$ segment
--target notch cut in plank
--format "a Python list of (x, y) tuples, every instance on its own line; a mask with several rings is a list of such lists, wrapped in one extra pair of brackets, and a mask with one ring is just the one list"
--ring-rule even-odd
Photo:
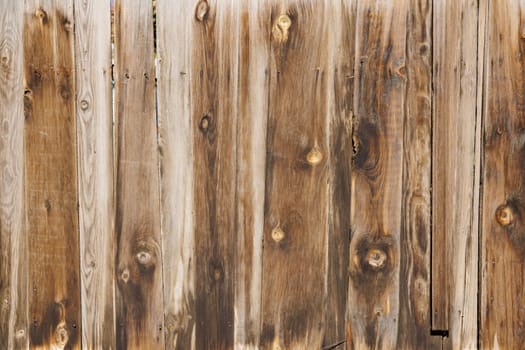
[(525, 62), (523, 58), (525, 54), (525, 2), (518, 0), (506, 0), (495, 3), (484, 1), (482, 5), (488, 6), (486, 26), (487, 30), (485, 64), (483, 152), (483, 190), (481, 230), (481, 265), (480, 348), (525, 349), (525, 309), (523, 303), (525, 296), (525, 171), (524, 162), (525, 148), (524, 144), (525, 136)]
[(111, 30), (110, 7), (108, 2), (79, 2), (75, 3), (76, 104), (78, 151), (78, 180), (80, 263), (82, 314), (82, 344), (85, 349), (112, 349), (116, 348), (115, 335), (114, 270), (115, 260), (113, 168), (112, 90), (111, 73)]
[(155, 349), (164, 347), (164, 313), (161, 246), (159, 182), (157, 147), (157, 133), (155, 103), (155, 79), (152, 2), (148, 1), (117, 0), (115, 4), (115, 94), (116, 164), (116, 232), (117, 244), (116, 269), (117, 287), (116, 296), (117, 348), (138, 349)]
[(479, 132), (480, 124), (477, 113), (477, 103), (478, 5), (475, 1), (464, 0), (453, 2), (434, 1), (433, 31), (434, 45), (433, 76), (434, 93), (433, 114), (433, 190), (432, 283), (432, 330), (448, 331), (452, 339), (449, 343), (455, 348), (470, 348), (476, 346), (477, 332), (478, 218), (480, 157), (479, 150)]
[(19, 1), (1, 1), (0, 6), (0, 122), (2, 126), (0, 133), (0, 349), (23, 349), (28, 347), (28, 316), (27, 291), (28, 285), (27, 242), (27, 232), (25, 228), (23, 179), (24, 181), (24, 143), (23, 130), (24, 126), (23, 105), (23, 47), (22, 43), (23, 3)]
[(25, 172), (26, 213), (29, 254), (29, 314), (31, 325), (29, 332), (31, 348), (60, 348), (79, 349), (81, 332), (80, 315), (80, 292), (77, 210), (77, 181), (76, 134), (74, 100), (73, 15), (72, 1), (48, 1), (25, 1), (23, 40), (24, 44)]

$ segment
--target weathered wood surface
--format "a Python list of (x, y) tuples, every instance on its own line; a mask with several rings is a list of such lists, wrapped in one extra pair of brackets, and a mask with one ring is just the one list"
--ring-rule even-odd
[(478, 242), (479, 176), (480, 168), (479, 139), (480, 122), (477, 113), (477, 68), (478, 44), (476, 39), (478, 30), (478, 1), (463, 0), (454, 2), (434, 1), (433, 32), (434, 43), (433, 78), (434, 93), (433, 110), (433, 184), (432, 291), (432, 326), (434, 330), (447, 331), (452, 339), (448, 342), (453, 349), (476, 347), (477, 333)]
[(27, 348), (28, 343), (27, 288), (27, 233), (24, 228), (25, 221), (23, 203), (24, 145), (23, 130), (24, 126), (23, 105), (23, 63), (22, 59), (23, 49), (22, 43), (23, 5), (21, 1), (0, 1), (0, 123), (1, 127), (0, 132), (0, 349), (18, 349)]
[(164, 315), (160, 221), (159, 176), (158, 170), (154, 55), (152, 3), (147, 1), (133, 0), (117, 0), (115, 6), (115, 77), (116, 181), (116, 282), (116, 319), (117, 349), (155, 349), (164, 347)]
[(72, 1), (49, 1), (26, 1), (24, 12), (24, 102), (25, 124), (24, 134), (25, 166), (25, 210), (28, 240), (28, 266), (29, 290), (28, 295), (30, 324), (29, 335), (31, 348), (55, 348), (80, 349), (81, 323), (77, 207), (77, 154), (74, 100), (73, 8)]
[(480, 348), (507, 349), (525, 349), (525, 230), (525, 162), (525, 131), (525, 2), (517, 0), (507, 0), (496, 2), (483, 2), (488, 6), (485, 66), (483, 152), (483, 183), (481, 249), (481, 269)]
[(348, 347), (360, 349), (376, 348), (387, 349), (441, 348), (441, 338), (430, 336), (430, 218), (432, 67), (432, 45), (431, 36), (432, 6), (430, 1), (422, 0), (391, 2), (383, 1), (358, 1), (355, 63), (352, 182), (351, 198), (350, 287), (348, 301)]
[(76, 109), (78, 156), (78, 190), (80, 261), (82, 313), (82, 347), (88, 349), (115, 349), (115, 318), (114, 288), (115, 258), (113, 176), (113, 150), (111, 60), (111, 24), (109, 2), (91, 1), (76, 1), (74, 8), (75, 13)]

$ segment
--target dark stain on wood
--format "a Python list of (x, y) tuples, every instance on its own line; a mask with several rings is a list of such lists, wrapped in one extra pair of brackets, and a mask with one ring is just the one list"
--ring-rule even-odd
[(30, 330), (30, 341), (33, 346), (45, 346), (54, 343), (60, 345), (62, 345), (65, 350), (73, 349), (79, 338), (79, 330), (75, 319), (67, 319), (66, 315), (71, 313), (75, 310), (65, 310), (69, 308), (67, 299), (57, 303), (52, 303), (48, 305), (41, 320), (34, 318)]

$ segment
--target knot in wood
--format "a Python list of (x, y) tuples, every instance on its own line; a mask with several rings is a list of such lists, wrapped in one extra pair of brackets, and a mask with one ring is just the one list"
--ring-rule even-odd
[(499, 224), (504, 227), (509, 225), (513, 222), (514, 218), (514, 214), (512, 209), (507, 205), (502, 205), (497, 208), (496, 213), (496, 219)]
[(366, 256), (366, 260), (368, 264), (373, 268), (371, 269), (377, 270), (383, 268), (387, 259), (387, 254), (383, 251), (379, 249), (375, 248), (371, 248), (368, 252)]
[(69, 335), (66, 329), (66, 327), (64, 323), (60, 323), (55, 332), (55, 337), (56, 343), (62, 347), (66, 345), (69, 339)]
[(25, 331), (24, 329), (20, 329), (16, 331), (16, 333), (15, 338), (17, 339), (21, 339), (25, 337)]
[(80, 101), (80, 106), (81, 110), (85, 111), (88, 110), (89, 106), (89, 102), (86, 100), (84, 99)]
[(222, 270), (219, 268), (215, 268), (213, 272), (213, 277), (215, 281), (220, 281), (222, 278)]
[(208, 14), (209, 8), (209, 6), (206, 0), (202, 0), (200, 1), (199, 1), (196, 7), (195, 13), (195, 17), (197, 21), (201, 22), (205, 20), (206, 20)]
[(199, 123), (199, 129), (202, 131), (200, 132), (206, 133), (209, 129), (211, 125), (211, 116), (207, 114), (205, 114), (201, 119)]
[(318, 164), (322, 161), (323, 157), (323, 155), (320, 149), (316, 143), (313, 147), (308, 153), (306, 157), (307, 162), (311, 165), (314, 166)]
[(150, 253), (145, 251), (141, 251), (136, 254), (136, 259), (139, 264), (144, 265), (148, 265), (150, 262), (151, 264), (152, 257)]
[(130, 272), (128, 268), (126, 268), (122, 271), (121, 276), (121, 278), (124, 283), (127, 283), (129, 280), (130, 276)]
[(285, 237), (285, 235), (284, 231), (278, 226), (271, 231), (271, 236), (273, 240), (277, 243), (281, 242)]
[(282, 44), (287, 42), (288, 38), (288, 30), (291, 26), (292, 22), (289, 16), (285, 14), (280, 16), (279, 16), (272, 27), (272, 35), (275, 41), (278, 43)]
[(43, 24), (47, 24), (48, 20), (48, 17), (46, 11), (45, 11), (41, 8), (40, 8), (35, 12), (35, 16), (39, 19), (40, 19)]

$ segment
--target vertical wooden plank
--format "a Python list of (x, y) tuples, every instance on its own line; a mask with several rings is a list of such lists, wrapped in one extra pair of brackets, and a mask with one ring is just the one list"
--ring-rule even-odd
[[(194, 256), (195, 247), (193, 201), (193, 139), (199, 130), (193, 130), (190, 79), (194, 79), (191, 69), (192, 59), (192, 48), (191, 31), (194, 20), (195, 3), (191, 1), (181, 1), (157, 0), (158, 96), (159, 142), (161, 185), (161, 204), (165, 325), (166, 329), (166, 349), (195, 349), (196, 312), (195, 307), (195, 286), (196, 282)], [(172, 38), (179, 38), (176, 42)]]
[(477, 332), (477, 306), (478, 210), (479, 192), (478, 187), (479, 159), (476, 135), (480, 126), (476, 115), (477, 89), (477, 42), (478, 8), (477, 1), (471, 0), (434, 2), (433, 30), (434, 46), (433, 79), (434, 93), (433, 116), (433, 188), (432, 285), (432, 329), (448, 331), (452, 338), (449, 343), (454, 348), (471, 348), (476, 346)]
[(23, 85), (22, 81), (23, 73), (23, 49), (22, 42), (23, 4), (19, 1), (1, 1), (0, 6), (0, 157), (0, 349), (20, 349), (28, 347), (27, 300), (27, 243), (26, 232), (24, 228), (23, 185), (23, 163), (24, 159), (23, 132)]
[(430, 333), (430, 274), (431, 206), (430, 193), (431, 171), (432, 73), (432, 0), (410, 0), (408, 9), (406, 41), (406, 69), (407, 73), (405, 114), (403, 134), (403, 157), (404, 161), (403, 178), (403, 185), (400, 240), (399, 309), (399, 332), (397, 349), (441, 349), (441, 337), (432, 337)]
[(266, 151), (266, 131), (268, 111), (269, 67), (270, 39), (269, 32), (270, 26), (270, 7), (268, 1), (239, 1), (240, 10), (239, 65), (237, 148), (237, 238), (235, 264), (235, 298), (234, 302), (235, 318), (234, 344), (236, 349), (258, 349), (260, 341), (262, 270), (262, 247), (264, 224), (264, 207)]
[(404, 126), (407, 98), (406, 41), (408, 1), (367, 0), (358, 2), (357, 13), (354, 112), (355, 116), (353, 128), (354, 154), (352, 171), (351, 224), (352, 229), (350, 246), (349, 331), (349, 346), (358, 349), (374, 348), (389, 349), (395, 348), (397, 343), (400, 300), (400, 246), (403, 210), (402, 205), (403, 166), (405, 162), (404, 147)]
[[(322, 2), (284, 1), (273, 3), (271, 18), (270, 98), (266, 153), (267, 153), (265, 203), (262, 303), (262, 327), (261, 344), (263, 348), (321, 348), (342, 335), (345, 310), (338, 310), (329, 324), (337, 328), (327, 331), (324, 323), (328, 310), (333, 311), (333, 304), (327, 305), (328, 295), (333, 299), (329, 303), (343, 303), (329, 282), (328, 269), (336, 274), (339, 259), (344, 259), (344, 254), (330, 258), (327, 253), (334, 248), (333, 244), (349, 231), (335, 231), (329, 239), (328, 235), (339, 223), (329, 221), (330, 177), (330, 163), (340, 166), (330, 158), (330, 123), (344, 123), (347, 117), (334, 102), (344, 90), (333, 92), (336, 86), (335, 68), (346, 70), (335, 58), (340, 44), (336, 39), (343, 37), (343, 33), (337, 33), (338, 27), (343, 24), (343, 2), (326, 4)], [(336, 79), (342, 79), (339, 72)]]
[(161, 253), (159, 181), (158, 169), (155, 100), (155, 80), (152, 1), (120, 0), (115, 3), (115, 76), (116, 83), (115, 98), (117, 141), (116, 206), (117, 214), (116, 221), (117, 249), (116, 265), (117, 281), (116, 307), (117, 335), (117, 348), (138, 349), (155, 349), (164, 347), (163, 320), (162, 260)]
[(76, 129), (75, 124), (73, 49), (73, 7), (71, 1), (35, 1), (29, 0), (25, 2), (24, 27), (24, 70), (25, 144), (26, 212), (29, 247), (29, 309), (31, 321), (30, 344), (32, 348), (80, 349), (80, 295), (77, 209)]
[(496, 2), (488, 2), (487, 29), (487, 46), (485, 72), (484, 136), (482, 221), (482, 269), (480, 347), (484, 348), (517, 349), (525, 348), (525, 308), (523, 302), (525, 298), (525, 224), (524, 220), (525, 210), (525, 162), (525, 59), (525, 0), (507, 0)]
[(326, 243), (326, 267), (325, 278), (326, 308), (324, 316), (325, 328), (324, 332), (323, 347), (335, 346), (346, 340), (347, 332), (347, 321), (346, 317), (349, 274), (348, 270), (349, 252), (350, 215), (351, 164), (353, 154), (352, 141), (353, 99), (356, 12), (357, 0), (345, 0), (343, 1), (330, 3), (328, 9), (329, 25), (332, 29), (327, 34), (330, 46), (339, 48), (330, 57), (326, 72), (328, 99), (326, 114), (329, 119), (328, 134), (328, 145), (329, 149), (328, 162), (329, 171), (328, 186), (328, 225)]
[(85, 349), (115, 349), (114, 262), (114, 249), (113, 152), (111, 60), (111, 33), (110, 4), (106, 2), (96, 2), (74, 1), (75, 19), (76, 89), (76, 105), (78, 149), (80, 256), (81, 293), (82, 307), (82, 344)]
[(195, 231), (195, 271), (196, 345), (196, 349), (229, 349), (233, 347), (234, 329), (234, 282), (235, 269), (234, 264), (236, 244), (236, 211), (237, 195), (235, 187), (236, 181), (236, 140), (238, 97), (238, 82), (239, 2), (213, 1), (198, 1), (194, 9), (190, 40), (193, 41), (190, 78), (191, 82), (191, 109), (192, 127), (194, 131), (193, 144), (194, 199)]

